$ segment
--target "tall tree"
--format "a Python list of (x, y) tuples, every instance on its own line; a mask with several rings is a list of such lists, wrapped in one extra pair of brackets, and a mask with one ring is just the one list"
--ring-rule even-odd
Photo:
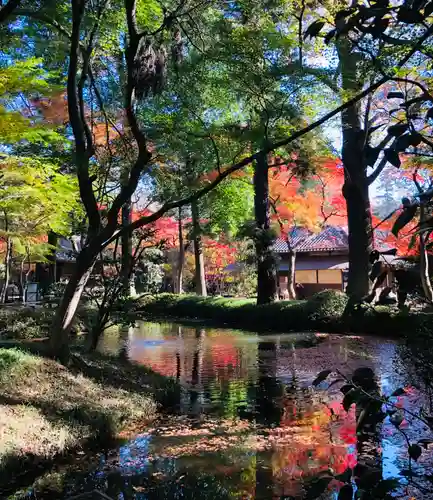
[[(97, 257), (106, 246), (120, 235), (146, 225), (158, 219), (166, 212), (188, 204), (205, 195), (231, 174), (259, 159), (265, 154), (291, 144), (373, 91), (391, 77), (386, 75), (318, 120), (305, 126), (300, 120), (274, 134), (264, 134), (262, 127), (256, 141), (246, 140), (248, 149), (243, 148), (240, 155), (225, 158), (221, 163), (218, 177), (212, 182), (201, 182), (203, 172), (195, 172), (196, 183), (192, 192), (166, 198), (158, 210), (135, 221), (126, 227), (119, 227), (119, 213), (139, 185), (154, 170), (156, 151), (152, 148), (145, 120), (149, 103), (156, 103), (167, 78), (178, 77), (175, 68), (167, 64), (167, 59), (182, 67), (181, 54), (189, 61), (194, 59), (203, 49), (202, 30), (197, 30), (194, 20), (203, 28), (210, 27), (203, 51), (209, 55), (212, 37), (223, 36), (225, 47), (229, 46), (224, 31), (229, 23), (234, 23), (232, 45), (239, 47), (238, 53), (231, 53), (231, 64), (241, 73), (245, 68), (239, 61), (243, 59), (242, 26), (246, 21), (239, 22), (239, 5), (232, 11), (232, 5), (220, 6), (210, 12), (206, 5), (190, 3), (170, 4), (163, 9), (156, 1), (113, 0), (108, 10), (106, 0), (95, 0), (91, 5), (83, 0), (72, 0), (70, 5), (62, 2), (50, 3), (49, 9), (14, 13), (35, 20), (31, 36), (40, 37), (48, 28), (50, 41), (56, 29), (67, 43), (60, 44), (56, 56), (66, 46), (69, 57), (58, 58), (57, 65), (68, 63), (67, 79), (68, 115), (74, 139), (74, 161), (81, 197), (87, 217), (88, 225), (85, 244), (77, 259), (75, 271), (68, 284), (53, 326), (51, 342), (54, 354), (67, 358), (68, 351), (68, 332), (83, 290)], [(113, 170), (108, 182), (101, 182), (100, 172), (107, 178), (107, 172), (99, 169), (99, 162), (95, 155), (97, 141), (92, 132), (95, 110), (100, 124), (108, 130), (105, 142), (108, 150), (111, 145), (110, 131), (118, 134), (120, 142), (126, 142), (130, 156), (125, 156), (129, 174), (125, 182), (120, 183), (119, 168)], [(105, 106), (110, 96), (107, 81), (115, 82), (116, 96), (121, 105), (124, 128), (119, 132), (119, 117)], [(126, 69), (124, 83), (111, 73), (113, 54), (119, 54), (119, 47), (126, 48), (123, 55)], [(220, 115), (212, 110), (201, 125), (197, 139), (206, 142), (210, 151), (213, 146), (208, 134), (209, 124)], [(267, 15), (265, 27), (272, 25), (275, 35), (265, 37), (273, 40), (285, 31), (275, 28), (275, 21), (261, 5), (255, 5)], [(271, 68), (273, 54), (279, 54), (279, 46), (271, 43), (264, 53)], [(99, 186), (110, 186), (114, 189), (106, 189), (103, 198), (106, 202), (102, 211), (99, 196)], [(396, 66), (401, 66), (417, 49), (413, 45)], [(183, 170), (186, 166), (183, 151), (174, 158)], [(220, 44), (216, 44), (216, 53), (220, 52), (224, 62), (228, 60)], [(263, 106), (253, 117), (263, 123)], [(180, 44), (178, 34), (186, 31), (188, 37)], [(249, 42), (263, 38), (264, 31), (257, 36), (248, 37)], [(416, 41), (417, 46), (427, 39), (425, 34)], [(238, 85), (235, 90), (238, 96), (245, 88)], [(243, 121), (246, 115), (241, 107), (239, 113)], [(171, 109), (175, 109), (178, 100), (173, 99)], [(250, 44), (250, 54), (254, 54), (254, 44)], [(248, 154), (252, 146), (256, 153)], [(217, 68), (216, 58), (211, 60)]]
[[(413, 30), (409, 39), (404, 41), (408, 24), (421, 22), (429, 13), (419, 15), (417, 20), (405, 11), (414, 12), (423, 7), (398, 5), (389, 6), (387, 2), (377, 14), (374, 10), (375, 6), (368, 7), (355, 5), (348, 8), (343, 4), (331, 5), (327, 14), (309, 26), (305, 35), (318, 36), (326, 26), (332, 25), (325, 36), (325, 43), (334, 42), (339, 64), (336, 69), (341, 72), (342, 92), (344, 96), (360, 95), (367, 86), (371, 91), (342, 111), (342, 154), (346, 177), (343, 191), (347, 204), (349, 232), (349, 275), (348, 292), (356, 301), (369, 292), (369, 255), (373, 247), (373, 239), (369, 187), (381, 173), (388, 162), (395, 166), (399, 165), (396, 139), (400, 134), (385, 129), (386, 123), (380, 110), (374, 107), (375, 99), (382, 100), (381, 89), (386, 83), (396, 78), (396, 71), (407, 70), (424, 49), (424, 44), (429, 45), (433, 29), (427, 25), (421, 30)], [(390, 49), (389, 43), (395, 42), (395, 36), (400, 50)], [(325, 78), (325, 83), (335, 89), (335, 82)], [(403, 40), (398, 43), (400, 33)], [(371, 96), (377, 89), (379, 94)]]

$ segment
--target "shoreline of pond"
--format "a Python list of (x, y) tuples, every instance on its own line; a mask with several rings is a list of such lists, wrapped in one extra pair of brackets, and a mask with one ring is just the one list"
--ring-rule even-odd
[(259, 332), (263, 334), (291, 332), (303, 332), (310, 333), (317, 331), (339, 334), (366, 334), (392, 338), (407, 338), (415, 332), (433, 330), (433, 314), (429, 312), (419, 312), (399, 311), (387, 306), (367, 306), (357, 309), (349, 316), (344, 313), (348, 300), (345, 294), (326, 289), (307, 300), (284, 301), (263, 305), (256, 305), (254, 299), (246, 299), (215, 297), (202, 297), (194, 295), (178, 295), (172, 294), (146, 295), (135, 300), (130, 313), (139, 319), (155, 321), (174, 321), (193, 324), (200, 322), (207, 326), (242, 329)]
[(43, 473), (55, 467), (69, 465), (84, 455), (117, 446), (151, 423), (169, 407), (172, 396), (178, 389), (176, 381), (155, 372), (151, 369), (114, 356), (108, 356), (97, 353), (89, 354), (79, 349), (73, 351), (70, 365), (66, 367), (49, 358), (43, 357), (43, 350), (29, 352), (29, 344), (17, 344), (6, 348), (0, 348), (0, 388), (2, 395), (0, 403), (0, 446), (0, 470), (5, 481), (0, 481), (0, 495), (7, 496), (25, 490)]

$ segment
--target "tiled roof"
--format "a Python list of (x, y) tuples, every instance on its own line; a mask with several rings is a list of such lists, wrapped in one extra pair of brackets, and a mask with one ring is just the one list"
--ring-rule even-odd
[[(290, 244), (298, 253), (309, 252), (348, 251), (348, 242), (347, 229), (340, 227), (328, 226), (318, 233), (314, 233), (302, 228), (292, 230), (290, 236)], [(274, 242), (273, 250), (278, 253), (288, 253), (289, 249), (286, 239), (279, 238)]]

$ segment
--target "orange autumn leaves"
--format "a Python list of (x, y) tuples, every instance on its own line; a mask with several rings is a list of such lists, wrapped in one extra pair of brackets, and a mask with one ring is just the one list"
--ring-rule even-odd
[(346, 210), (345, 201), (342, 194), (342, 187), (344, 179), (344, 171), (338, 159), (330, 158), (317, 158), (317, 164), (316, 173), (304, 180), (298, 178), (291, 166), (285, 166), (271, 167), (269, 175), (270, 199), (272, 208), (271, 215), (274, 222), (278, 224), (281, 231), (285, 233), (295, 226), (304, 227), (310, 230), (318, 230), (325, 225), (344, 225), (346, 221)]
[[(67, 97), (66, 91), (62, 91), (51, 95), (50, 97), (39, 98), (32, 101), (32, 106), (37, 109), (47, 123), (57, 126), (64, 126), (69, 123), (69, 119)], [(102, 147), (107, 146), (107, 142), (111, 142), (119, 138), (122, 132), (122, 128), (120, 124), (110, 123), (107, 124), (105, 118), (99, 113), (92, 113), (89, 109), (85, 109), (86, 117), (90, 124), (94, 143), (96, 147)]]

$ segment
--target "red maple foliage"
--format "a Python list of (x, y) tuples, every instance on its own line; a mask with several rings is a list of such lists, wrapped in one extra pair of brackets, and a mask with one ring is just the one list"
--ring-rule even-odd
[(271, 168), (269, 174), (270, 198), (272, 209), (272, 218), (278, 225), (281, 232), (286, 234), (292, 227), (304, 227), (311, 230), (317, 230), (326, 225), (346, 225), (346, 206), (342, 191), (342, 187), (344, 179), (344, 172), (340, 161), (336, 158), (317, 158), (316, 173), (304, 181), (300, 179), (293, 165), (285, 165)]

